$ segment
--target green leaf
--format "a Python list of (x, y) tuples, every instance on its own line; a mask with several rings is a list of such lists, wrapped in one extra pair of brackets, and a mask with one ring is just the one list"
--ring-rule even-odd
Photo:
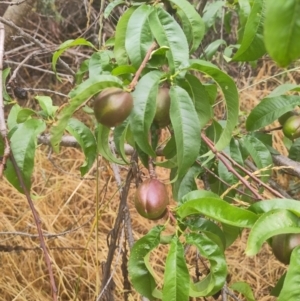
[(293, 109), (296, 105), (300, 105), (300, 96), (288, 95), (286, 96), (282, 95), (263, 99), (250, 113), (246, 121), (246, 129), (249, 131), (253, 131), (261, 128), (270, 124), (276, 120), (285, 113)]
[(283, 286), (277, 301), (298, 301), (299, 299), (299, 290), (298, 290), (300, 283), (300, 276), (299, 272), (300, 266), (300, 245), (293, 250), (291, 255), (290, 264), (288, 268), (286, 276), (284, 280)]
[(155, 39), (160, 46), (166, 46), (170, 49), (167, 55), (170, 71), (172, 73), (179, 71), (188, 66), (189, 50), (187, 40), (180, 26), (171, 15), (160, 7), (156, 7), (154, 11), (149, 15), (149, 22), (152, 33)]
[(188, 193), (192, 191), (197, 189), (197, 187), (196, 180), (200, 172), (203, 170), (202, 167), (197, 164), (195, 164), (190, 168), (184, 176), (173, 183), (173, 198), (178, 201), (181, 202), (182, 198)]
[(263, 36), (264, 9), (264, 1), (260, 0), (254, 0), (251, 11), (245, 26), (242, 42), (240, 47), (232, 59), (238, 61), (251, 61), (256, 60), (266, 53)]
[(105, 73), (102, 71), (110, 71), (112, 67), (112, 62), (111, 62), (113, 55), (112, 51), (107, 50), (93, 53), (89, 60), (89, 64), (88, 69), (90, 78)]
[(226, 41), (222, 39), (218, 39), (214, 41), (205, 48), (204, 52), (201, 56), (200, 58), (203, 59), (208, 60), (208, 61), (212, 59), (213, 55), (217, 52), (218, 48), (222, 45), (225, 45), (226, 47)]
[[(19, 124), (14, 131), (10, 138), (10, 146), (16, 162), (20, 170), (21, 175), (24, 181), (25, 186), (30, 192), (31, 184), (31, 177), (33, 171), (37, 136), (46, 129), (46, 125), (43, 121), (36, 119), (28, 119), (23, 123)], [(10, 160), (7, 163), (7, 167), (4, 173), (7, 179), (19, 192), (24, 193), (13, 166)]]
[(104, 11), (104, 18), (106, 18), (107, 19), (111, 13), (113, 9), (119, 5), (127, 3), (123, 0), (115, 0), (111, 2), (107, 5), (107, 6)]
[(220, 137), (215, 146), (216, 150), (220, 151), (226, 147), (229, 143), (231, 139), (232, 133), (236, 125), (238, 120), (239, 108), (239, 101), (238, 92), (235, 84), (232, 78), (220, 70), (214, 65), (208, 62), (200, 60), (191, 60), (189, 69), (193, 69), (204, 73), (208, 75), (218, 84), (222, 91), (225, 99), (227, 119), (225, 127)]
[(136, 241), (131, 250), (128, 265), (128, 271), (131, 282), (136, 290), (143, 296), (144, 296), (151, 300), (154, 300), (153, 292), (156, 288), (155, 278), (152, 275), (151, 271), (149, 271), (145, 262), (145, 257), (155, 248), (159, 245), (161, 232), (164, 230), (164, 226), (159, 225), (150, 230), (146, 235), (137, 241)]
[(249, 235), (247, 243), (246, 252), (247, 256), (252, 256), (257, 254), (265, 241), (271, 237), (279, 234), (290, 233), (300, 233), (300, 221), (298, 216), (291, 212), (287, 210), (283, 209), (274, 209), (263, 214), (259, 217), (253, 226)]
[(139, 81), (132, 95), (133, 96), (134, 104), (131, 114), (129, 118), (133, 135), (136, 142), (139, 146), (141, 150), (147, 154), (152, 157), (157, 157), (149, 142), (149, 131), (153, 120), (155, 115), (156, 107), (156, 100), (158, 89), (159, 81), (162, 75), (161, 71), (151, 71), (142, 77)]
[(117, 152), (118, 152), (123, 160), (128, 164), (130, 164), (130, 163), (127, 158), (125, 151), (125, 144), (128, 131), (130, 131), (130, 128), (129, 119), (126, 119), (122, 124), (114, 129), (114, 140)]
[(226, 243), (226, 248), (227, 248), (231, 245), (232, 245), (235, 240), (240, 236), (242, 231), (239, 227), (235, 227), (227, 224), (222, 223), (222, 229), (225, 237)]
[(288, 157), (293, 160), (299, 162), (300, 160), (300, 139), (296, 139), (289, 150), (289, 154)]
[(266, 14), (264, 28), (264, 38), (266, 47), (270, 55), (280, 66), (285, 67), (289, 65), (294, 60), (300, 57), (300, 26), (298, 18), (300, 14), (300, 0), (277, 0), (279, 1), (266, 0)]
[(273, 162), (271, 154), (267, 147), (259, 140), (255, 137), (251, 135), (246, 135), (248, 136), (244, 136), (240, 142), (246, 149), (252, 158), (254, 162), (258, 169), (262, 169), (268, 167), (270, 167), (268, 169), (260, 172), (261, 178), (262, 181), (266, 182), (269, 178), (270, 177), (272, 172), (271, 167), (273, 166)]
[(18, 104), (14, 104), (10, 110), (7, 120), (7, 124), (8, 128), (9, 131), (13, 129), (18, 123), (17, 122), (17, 117), (19, 113), (22, 109)]
[(233, 206), (218, 197), (207, 197), (199, 198), (183, 203), (181, 206), (180, 205), (176, 211), (180, 218), (184, 218), (191, 215), (198, 214), (202, 214), (215, 220), (220, 222), (234, 226), (239, 227), (251, 228), (257, 219), (257, 215), (247, 210)]
[[(238, 180), (235, 175), (232, 174), (224, 164), (222, 161), (219, 161), (218, 164), (218, 174), (221, 179), (227, 183), (231, 185), (233, 185), (238, 182)], [(230, 156), (230, 152), (229, 147), (227, 147), (223, 150), (223, 152)], [(234, 168), (229, 160), (225, 159), (228, 165)]]
[(198, 155), (200, 148), (200, 127), (199, 120), (192, 101), (189, 95), (185, 90), (178, 86), (172, 86), (170, 90), (171, 105), (170, 108), (170, 117), (174, 132), (177, 148), (177, 156), (178, 168), (177, 173), (179, 179), (184, 176), (190, 167), (195, 161)]
[(62, 109), (57, 118), (58, 120), (51, 129), (51, 137), (50, 141), (54, 151), (58, 152), (59, 148), (59, 144), (64, 131), (67, 125), (69, 120), (74, 113), (85, 101), (105, 88), (110, 87), (122, 87), (122, 82), (116, 77), (108, 75), (100, 75), (90, 78), (78, 86), (69, 93), (70, 98), (71, 98), (67, 106)]
[(225, 258), (223, 250), (214, 242), (206, 236), (202, 234), (191, 233), (191, 234), (186, 235), (186, 243), (194, 245), (199, 249), (201, 256), (208, 259), (210, 264), (210, 272), (205, 278), (200, 281), (196, 283), (191, 283), (190, 292), (190, 297), (211, 296), (218, 292), (223, 286), (226, 280), (227, 274), (227, 267)]
[(248, 283), (244, 282), (236, 282), (231, 285), (230, 286), (231, 289), (237, 291), (245, 296), (246, 300), (249, 301), (255, 301), (255, 298), (252, 291), (251, 287)]
[(115, 76), (118, 76), (126, 74), (134, 74), (136, 72), (136, 68), (132, 67), (134, 66), (128, 65), (120, 65), (122, 66), (118, 66), (112, 70), (111, 74)]
[(226, 245), (226, 243), (225, 236), (223, 232), (216, 223), (212, 221), (205, 218), (201, 218), (196, 217), (198, 218), (192, 218), (187, 220), (184, 224), (188, 226), (188, 228), (195, 232), (202, 233), (212, 240), (218, 245), (220, 249), (224, 250)]
[(190, 95), (195, 104), (195, 108), (199, 119), (200, 125), (200, 129), (202, 129), (208, 122), (213, 116), (213, 112), (211, 104), (210, 105), (209, 95), (205, 88), (205, 87), (196, 76), (190, 74), (186, 74), (185, 79), (189, 85), (190, 86), (190, 90), (192, 95)]
[(68, 49), (72, 47), (79, 46), (87, 46), (95, 49), (94, 45), (90, 42), (83, 38), (79, 38), (75, 40), (68, 40), (63, 43), (59, 46), (57, 51), (55, 51), (52, 57), (52, 68), (56, 74), (57, 79), (61, 80), (60, 79), (56, 72), (56, 65), (57, 61), (62, 54)]
[(10, 73), (11, 69), (12, 68), (6, 68), (2, 71), (2, 75), (3, 91), (3, 99), (7, 101), (11, 101), (11, 97), (10, 96), (7, 92), (5, 82), (6, 84), (6, 80)]
[(18, 112), (17, 117), (17, 123), (22, 123), (26, 121), (28, 119), (33, 115), (36, 115), (36, 112), (34, 110), (27, 108), (23, 108)]
[(84, 153), (85, 157), (85, 161), (81, 167), (80, 166), (81, 176), (84, 176), (89, 170), (92, 166), (96, 158), (97, 148), (96, 141), (94, 136), (90, 129), (87, 126), (77, 119), (71, 118), (68, 122), (66, 129), (71, 135), (73, 135), (81, 147)]
[(120, 18), (117, 24), (115, 34), (115, 38), (114, 53), (116, 61), (118, 65), (128, 65), (128, 57), (125, 46), (126, 34), (128, 23), (131, 16), (136, 9), (137, 7), (132, 6), (123, 13)]
[(153, 41), (153, 37), (151, 33), (149, 25), (148, 16), (154, 8), (151, 6), (143, 4), (137, 8), (133, 13), (130, 18), (127, 26), (125, 42), (125, 47), (128, 55), (131, 62), (134, 67), (138, 68), (142, 62), (145, 56)]
[(300, 86), (296, 84), (286, 83), (281, 85), (280, 85), (275, 88), (268, 96), (268, 98), (278, 96), (280, 96), (285, 93), (289, 91), (300, 91)]
[(103, 124), (98, 123), (97, 131), (97, 135), (98, 153), (101, 155), (107, 160), (114, 163), (122, 165), (126, 164), (126, 162), (115, 157), (115, 155), (113, 154), (109, 145), (110, 133), (110, 128), (107, 127), (102, 125)]
[(216, 22), (216, 19), (220, 16), (221, 10), (224, 5), (224, 1), (223, 0), (219, 1), (220, 0), (216, 0), (212, 2), (207, 2), (203, 12), (203, 20), (206, 26), (206, 32), (207, 32), (209, 28), (213, 26)]
[(249, 210), (257, 214), (262, 214), (271, 211), (275, 209), (284, 209), (288, 210), (292, 212), (300, 217), (300, 203), (298, 200), (286, 199), (273, 199), (269, 200), (266, 200), (252, 204), (248, 209)]
[(180, 9), (185, 16), (185, 20), (189, 21), (191, 32), (191, 36), (190, 53), (192, 53), (197, 50), (204, 36), (205, 29), (205, 25), (204, 22), (192, 4), (185, 0), (170, 0), (176, 7)]
[(35, 98), (38, 102), (41, 108), (48, 117), (53, 117), (58, 108), (58, 106), (53, 106), (53, 103), (51, 97), (47, 96), (35, 96)]
[(177, 237), (174, 237), (171, 242), (169, 251), (166, 259), (164, 276), (163, 294), (162, 301), (189, 301), (189, 293), (190, 281), (189, 272), (185, 261), (184, 254), (184, 250), (183, 246)]

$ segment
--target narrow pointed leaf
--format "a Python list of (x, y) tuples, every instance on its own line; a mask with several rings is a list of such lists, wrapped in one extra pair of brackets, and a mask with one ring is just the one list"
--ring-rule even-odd
[(80, 166), (81, 176), (84, 176), (89, 170), (92, 166), (96, 158), (97, 151), (97, 147), (95, 138), (93, 134), (89, 128), (79, 120), (72, 118), (71, 118), (68, 123), (66, 129), (71, 135), (75, 137), (75, 138), (81, 147), (82, 150), (85, 156), (85, 161), (81, 167)]
[(231, 289), (236, 291), (244, 295), (246, 299), (246, 301), (255, 301), (255, 297), (254, 296), (251, 288), (249, 284), (245, 282), (236, 282), (231, 285), (230, 286)]
[(190, 74), (186, 74), (185, 80), (186, 80), (190, 87), (190, 90), (192, 94), (192, 98), (195, 104), (195, 108), (199, 119), (200, 125), (200, 129), (202, 129), (208, 122), (213, 116), (213, 114), (212, 107), (210, 103), (209, 96), (205, 88), (205, 87), (196, 76)]
[(284, 209), (288, 210), (292, 212), (300, 217), (300, 203), (298, 200), (286, 199), (273, 199), (269, 200), (265, 200), (261, 202), (257, 202), (257, 203), (251, 205), (248, 209), (253, 212), (257, 214), (262, 214), (275, 209)]
[(163, 9), (158, 6), (149, 16), (149, 22), (152, 33), (155, 39), (160, 46), (166, 46), (170, 49), (167, 54), (169, 64), (170, 72), (173, 73), (182, 69), (188, 66), (189, 50), (187, 40), (180, 26), (170, 14)]
[(131, 282), (136, 290), (143, 296), (144, 296), (151, 300), (154, 300), (153, 292), (156, 288), (156, 283), (154, 278), (149, 270), (145, 261), (145, 257), (155, 248), (159, 245), (160, 241), (160, 235), (164, 228), (163, 226), (157, 226), (152, 229), (143, 237), (136, 242), (133, 246), (131, 250), (129, 259), (128, 264), (128, 271)]
[(201, 256), (208, 259), (210, 266), (210, 272), (205, 278), (200, 281), (196, 283), (191, 283), (190, 292), (190, 297), (211, 296), (218, 292), (223, 286), (226, 280), (227, 274), (227, 266), (223, 250), (219, 248), (219, 246), (209, 238), (205, 235), (196, 233), (192, 233), (185, 236), (188, 244), (195, 245), (198, 249)]
[(247, 256), (252, 256), (257, 254), (265, 241), (271, 237), (279, 234), (290, 233), (300, 233), (300, 220), (298, 216), (291, 212), (287, 210), (283, 209), (275, 209), (263, 214), (258, 218), (256, 222), (253, 226), (249, 235), (247, 243), (246, 252)]
[(119, 65), (128, 65), (128, 55), (125, 47), (126, 33), (129, 20), (131, 16), (137, 7), (131, 6), (133, 7), (128, 8), (121, 16), (118, 22), (116, 27), (115, 36), (114, 53), (116, 61)]
[(256, 60), (266, 53), (263, 36), (264, 9), (264, 1), (260, 0), (254, 0), (252, 6), (251, 11), (246, 23), (242, 41), (241, 45), (236, 54), (234, 55), (233, 60), (242, 61), (251, 61)]
[(102, 125), (103, 124), (98, 124), (97, 132), (98, 132), (97, 136), (98, 150), (99, 154), (101, 155), (107, 160), (114, 163), (122, 165), (126, 164), (127, 163), (118, 158), (113, 154), (109, 145), (110, 130), (111, 129), (107, 127)]
[(226, 106), (227, 118), (226, 124), (220, 137), (215, 146), (215, 148), (219, 151), (225, 148), (229, 143), (231, 139), (232, 133), (236, 125), (238, 120), (239, 108), (239, 101), (238, 92), (235, 84), (232, 78), (230, 77), (211, 63), (200, 60), (191, 60), (189, 69), (197, 70), (204, 73), (208, 75), (218, 84), (221, 89), (224, 96)]
[(261, 178), (262, 181), (266, 182), (269, 178), (272, 172), (271, 167), (273, 166), (273, 162), (271, 154), (268, 148), (259, 140), (255, 137), (251, 135), (246, 135), (248, 136), (243, 137), (241, 143), (249, 153), (258, 169), (261, 169), (269, 167), (268, 169), (260, 172)]
[(51, 97), (47, 96), (36, 96), (35, 98), (38, 102), (41, 108), (45, 113), (48, 117), (53, 117), (58, 108), (58, 106), (54, 106), (52, 101)]
[[(43, 121), (36, 119), (28, 119), (23, 123), (19, 124), (15, 130), (10, 138), (10, 147), (13, 154), (16, 162), (20, 170), (26, 188), (30, 191), (31, 185), (31, 178), (33, 170), (34, 164), (35, 153), (37, 142), (37, 136), (46, 129), (46, 125)], [(19, 192), (24, 193), (17, 176), (16, 172), (10, 160), (7, 163), (7, 167), (4, 172), (7, 179)]]
[(68, 40), (63, 43), (59, 46), (58, 50), (54, 52), (52, 59), (52, 68), (56, 74), (57, 78), (60, 80), (56, 72), (56, 64), (60, 56), (68, 49), (72, 47), (79, 46), (87, 46), (95, 49), (94, 45), (90, 42), (83, 38), (79, 38), (75, 40)]
[(51, 144), (54, 150), (54, 151), (58, 152), (59, 148), (59, 144), (61, 140), (61, 138), (69, 120), (75, 111), (88, 99), (98, 93), (105, 88), (110, 87), (122, 87), (122, 82), (116, 77), (108, 75), (101, 75), (90, 78), (78, 86), (68, 94), (71, 98), (67, 106), (62, 109), (57, 118), (58, 120), (51, 129)]
[(190, 46), (190, 53), (193, 53), (199, 46), (203, 38), (205, 30), (205, 26), (204, 22), (199, 14), (195, 9), (193, 5), (189, 2), (184, 0), (169, 0), (184, 13), (186, 17), (185, 19), (189, 21), (190, 24), (192, 40)]
[(280, 66), (285, 67), (289, 65), (294, 60), (300, 57), (300, 25), (299, 21), (300, 9), (300, 0), (277, 0), (279, 1), (266, 0), (266, 15), (264, 27), (264, 32), (265, 44), (269, 54)]
[(177, 172), (178, 178), (180, 178), (185, 175), (187, 171), (190, 167), (195, 161), (198, 155), (200, 148), (200, 127), (199, 120), (192, 101), (189, 95), (185, 90), (178, 86), (172, 86), (170, 90), (171, 103), (170, 110), (170, 115), (171, 121), (174, 131), (175, 138), (177, 147), (177, 156), (178, 168)]
[(141, 78), (136, 86), (135, 90), (132, 94), (134, 102), (133, 109), (129, 118), (130, 118), (131, 129), (136, 142), (139, 146), (141, 150), (147, 154), (152, 157), (157, 157), (149, 142), (149, 131), (153, 120), (155, 115), (156, 105), (156, 99), (158, 90), (158, 86), (162, 73), (158, 71), (151, 71)]
[(162, 293), (163, 293), (162, 301), (189, 301), (189, 293), (190, 281), (189, 272), (185, 260), (184, 254), (184, 250), (183, 246), (176, 236), (171, 242), (170, 247), (166, 260), (164, 276), (164, 284)]
[(127, 158), (125, 151), (125, 145), (127, 133), (128, 130), (130, 125), (129, 123), (129, 119), (126, 119), (122, 124), (114, 129), (114, 140), (116, 148), (122, 159), (128, 164), (130, 163)]
[(125, 47), (128, 55), (131, 62), (134, 67), (138, 68), (142, 62), (144, 58), (154, 39), (150, 30), (148, 18), (149, 14), (154, 8), (145, 4), (143, 4), (136, 9), (132, 14), (130, 18), (127, 26), (125, 42)]
[(247, 210), (240, 208), (234, 206), (219, 198), (213, 197), (205, 197), (187, 201), (180, 206), (179, 206), (176, 212), (180, 218), (184, 218), (188, 216), (193, 215), (201, 214), (220, 222), (234, 226), (239, 227), (251, 228), (257, 219), (257, 215)]
[(246, 129), (249, 131), (253, 131), (264, 127), (270, 124), (276, 120), (285, 113), (289, 111), (293, 110), (296, 105), (300, 105), (300, 97), (292, 95), (280, 95), (282, 96), (277, 96), (269, 98), (269, 97), (262, 100), (250, 113), (247, 119), (246, 124)]
[(300, 246), (297, 246), (292, 252), (290, 262), (287, 273), (285, 277), (282, 289), (278, 298), (277, 301), (298, 301), (299, 299), (300, 273), (299, 275), (300, 263)]
[(104, 18), (108, 18), (111, 13), (113, 9), (119, 5), (123, 4), (126, 2), (123, 0), (115, 0), (111, 2), (107, 5), (107, 6), (104, 11)]

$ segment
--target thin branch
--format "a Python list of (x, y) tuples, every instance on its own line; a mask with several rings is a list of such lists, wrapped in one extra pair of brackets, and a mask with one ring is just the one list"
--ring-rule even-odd
[(107, 286), (107, 284), (110, 278), (111, 272), (111, 267), (114, 256), (115, 250), (116, 249), (119, 235), (120, 227), (124, 217), (124, 210), (126, 206), (127, 199), (130, 187), (131, 182), (133, 178), (133, 174), (132, 169), (131, 167), (127, 175), (126, 181), (121, 194), (119, 207), (116, 219), (114, 225), (113, 229), (111, 231), (110, 236), (109, 249), (105, 265), (104, 263), (102, 282), (101, 295), (103, 295), (104, 291), (109, 292), (109, 286)]
[[(45, 73), (52, 74), (54, 75), (55, 73), (56, 72), (54, 72), (50, 70), (45, 70), (45, 69), (30, 65), (26, 64), (23, 64), (23, 67), (30, 68), (34, 70), (40, 71)], [(71, 76), (66, 74), (60, 73), (56, 73), (58, 75), (61, 77), (65, 77), (69, 79)], [(14, 61), (8, 60), (6, 60), (6, 63), (10, 64), (19, 65), (19, 63)]]
[[(284, 188), (280, 186), (280, 184), (275, 181), (271, 179), (268, 180), (268, 181), (271, 187), (276, 190), (283, 196), (286, 198), (291, 199), (293, 199), (293, 197), (287, 193), (285, 189)], [(245, 163), (249, 169), (253, 171), (257, 171), (258, 170), (257, 168), (251, 161), (247, 160), (246, 159)]]
[(3, 86), (2, 77), (3, 65), (4, 45), (5, 34), (4, 27), (4, 26), (1, 22), (0, 24), (0, 70), (1, 74), (0, 79), (0, 133), (3, 138), (5, 138), (7, 135), (7, 130), (5, 120), (4, 111), (3, 92)]
[(68, 98), (69, 96), (65, 94), (55, 91), (49, 89), (37, 88), (24, 88), (25, 91), (36, 92), (41, 92), (54, 94), (65, 98)]
[[(0, 17), (0, 22), (1, 22), (9, 26), (19, 32), (19, 34), (28, 40), (34, 43), (42, 49), (47, 50), (46, 46), (38, 40), (33, 37), (32, 35), (28, 34), (19, 27), (13, 23), (13, 22), (2, 17)], [(64, 62), (60, 57), (58, 60), (64, 68), (74, 76), (75, 76), (75, 72), (70, 68), (68, 64)]]
[(129, 85), (128, 88), (129, 90), (133, 90), (135, 87), (142, 72), (150, 58), (152, 51), (157, 47), (157, 43), (155, 42), (153, 42), (147, 52), (144, 59), (141, 64), (135, 75), (133, 79)]
[(25, 2), (26, 1), (28, 0), (22, 0), (20, 1), (13, 2), (5, 1), (0, 1), (0, 4), (5, 4), (10, 6), (15, 5), (19, 5)]
[(201, 136), (204, 141), (210, 144), (212, 148), (211, 148), (214, 153), (216, 152), (218, 154), (218, 158), (220, 158), (220, 155), (224, 157), (229, 161), (230, 161), (232, 165), (237, 167), (252, 179), (259, 185), (262, 186), (268, 190), (276, 196), (280, 198), (284, 198), (280, 193), (269, 186), (262, 181), (252, 173), (245, 168), (239, 164), (224, 152), (222, 152), (218, 153), (215, 149), (212, 141), (207, 137), (203, 134)]
[(31, 209), (37, 229), (39, 237), (41, 248), (42, 249), (44, 254), (45, 260), (48, 270), (52, 291), (53, 301), (57, 301), (58, 300), (57, 295), (57, 289), (53, 272), (50, 258), (45, 242), (43, 234), (41, 227), (41, 221), (37, 212), (35, 208), (29, 192), (25, 184), (20, 170), (15, 159), (13, 154), (11, 152), (10, 157), (10, 159), (15, 170), (17, 175), (17, 177), (21, 187), (22, 188), (27, 199), (29, 205)]
[(251, 186), (249, 182), (242, 177), (233, 167), (229, 164), (228, 159), (223, 157), (224, 154), (219, 153), (215, 148), (213, 142), (207, 137), (203, 134), (201, 134), (201, 136), (203, 140), (220, 161), (224, 164), (228, 171), (235, 175), (241, 182), (245, 187), (247, 187), (258, 200), (262, 200), (263, 199), (261, 195)]

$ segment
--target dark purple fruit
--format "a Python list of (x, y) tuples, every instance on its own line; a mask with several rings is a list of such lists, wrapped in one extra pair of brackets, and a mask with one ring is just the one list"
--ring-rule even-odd
[(289, 117), (284, 124), (282, 129), (285, 136), (290, 139), (293, 140), (300, 137), (300, 116), (296, 116)]
[(160, 219), (165, 215), (167, 206), (169, 204), (169, 200), (167, 191), (165, 185), (159, 181), (155, 179), (148, 179), (143, 182), (138, 188), (135, 194), (135, 207), (139, 214), (144, 217), (153, 220)]
[(285, 264), (289, 264), (292, 251), (296, 246), (300, 245), (300, 234), (279, 234), (281, 235), (274, 236), (272, 239), (272, 249), (273, 253), (277, 259), (281, 262)]
[(164, 87), (160, 87), (162, 88), (159, 88), (156, 100), (156, 111), (154, 119), (154, 123), (158, 125), (161, 128), (168, 126), (170, 123), (170, 105), (171, 101), (169, 93), (169, 88)]
[(95, 116), (98, 122), (108, 127), (114, 127), (120, 124), (130, 115), (133, 105), (133, 99), (131, 94), (119, 88), (112, 87), (104, 89), (101, 93), (97, 95), (94, 101), (94, 110)]
[(287, 120), (288, 119), (293, 116), (298, 115), (298, 113), (294, 111), (290, 111), (286, 113), (279, 117), (278, 122), (283, 126)]

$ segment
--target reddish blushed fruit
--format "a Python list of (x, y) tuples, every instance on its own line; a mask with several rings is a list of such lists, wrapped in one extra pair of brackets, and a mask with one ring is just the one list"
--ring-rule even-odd
[(122, 90), (122, 89), (114, 87), (104, 89), (101, 93), (97, 95), (94, 101), (94, 113), (96, 118), (98, 122), (108, 127), (114, 127), (122, 123), (130, 114), (132, 110), (133, 106), (133, 99), (131, 94)]
[(160, 87), (162, 88), (159, 88), (156, 100), (156, 111), (154, 119), (154, 123), (158, 125), (161, 128), (165, 127), (169, 125), (171, 121), (170, 118), (170, 107), (171, 101), (169, 93), (169, 88), (164, 87)]
[(277, 259), (281, 262), (285, 264), (289, 264), (290, 260), (290, 257), (292, 252), (295, 247), (300, 245), (300, 234), (279, 234), (281, 235), (277, 235), (272, 238), (272, 245), (271, 243), (273, 253)]
[(143, 182), (138, 188), (135, 194), (134, 204), (136, 209), (140, 215), (148, 219), (155, 220), (162, 218), (165, 215), (169, 201), (168, 194), (165, 185), (159, 181), (155, 179), (148, 179)]
[(284, 124), (282, 129), (285, 136), (290, 139), (293, 140), (300, 137), (300, 116), (296, 116), (289, 117)]

